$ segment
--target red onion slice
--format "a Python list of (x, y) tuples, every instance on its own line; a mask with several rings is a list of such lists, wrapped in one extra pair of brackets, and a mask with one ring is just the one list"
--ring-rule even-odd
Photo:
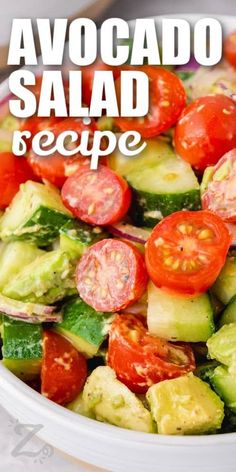
[(236, 224), (230, 224), (228, 223), (226, 224), (229, 230), (232, 235), (231, 247), (235, 248), (236, 246)]
[(186, 72), (186, 71), (190, 72), (194, 72), (198, 69), (200, 68), (200, 64), (198, 63), (194, 57), (195, 56), (191, 56), (191, 57), (188, 63), (183, 65), (179, 65), (175, 67), (175, 71), (180, 72)]
[(134, 242), (142, 244), (145, 244), (150, 235), (150, 231), (149, 231), (145, 229), (136, 227), (130, 224), (123, 223), (119, 223), (115, 225), (113, 225), (108, 227), (108, 231), (115, 236)]
[(16, 320), (20, 320), (31, 323), (50, 322), (57, 322), (61, 321), (61, 314), (55, 312), (55, 306), (48, 306), (40, 304), (29, 303), (25, 303), (20, 301), (11, 299), (0, 294), (0, 312), (9, 317)]

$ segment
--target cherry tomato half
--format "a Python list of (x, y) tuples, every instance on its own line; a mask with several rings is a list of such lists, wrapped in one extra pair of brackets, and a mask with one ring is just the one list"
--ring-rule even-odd
[(208, 95), (210, 96), (201, 97), (193, 101), (183, 112), (176, 126), (174, 141), (176, 150), (179, 155), (197, 169), (203, 171), (207, 166), (216, 164), (221, 157), (228, 151), (236, 146), (236, 103), (230, 98), (224, 95)]
[(35, 180), (35, 176), (27, 161), (24, 157), (18, 157), (9, 152), (0, 152), (0, 208), (5, 209), (11, 202), (13, 198), (18, 191), (21, 183), (23, 183), (29, 180)]
[(211, 178), (207, 185), (207, 189), (202, 193), (202, 205), (204, 209), (207, 209), (217, 214), (225, 221), (232, 223), (236, 223), (236, 149), (233, 149), (224, 155), (218, 162), (212, 171)]
[(84, 385), (87, 375), (87, 366), (86, 361), (82, 354), (77, 351), (71, 344), (71, 343), (58, 334), (51, 331), (45, 331), (43, 339), (43, 358), (41, 376), (42, 383), (41, 390), (42, 395), (55, 402), (62, 405), (74, 400), (76, 396), (80, 393)]
[(230, 234), (226, 226), (218, 216), (208, 211), (180, 211), (168, 216), (161, 221), (153, 230), (147, 242), (146, 247), (145, 256), (147, 269), (150, 276), (153, 281), (157, 286), (185, 295), (196, 295), (206, 291), (210, 288), (216, 279), (224, 264), (231, 240)]
[(112, 323), (109, 335), (108, 364), (114, 369), (119, 380), (122, 382), (135, 393), (145, 393), (151, 385), (167, 379), (175, 378), (185, 374), (195, 369), (195, 361), (193, 352), (190, 346), (186, 344), (175, 344), (151, 335), (147, 330), (142, 316), (137, 316), (130, 314), (122, 314), (116, 316)]
[(88, 223), (96, 225), (105, 225), (112, 224), (120, 220), (127, 212), (131, 202), (131, 191), (126, 181), (112, 170), (107, 167), (100, 165), (96, 171), (82, 166), (77, 172), (67, 179), (62, 189), (62, 199), (66, 207), (71, 210), (74, 216)]
[[(115, 120), (118, 127), (123, 131), (135, 130), (140, 133), (142, 137), (146, 138), (155, 137), (173, 126), (176, 122), (186, 104), (186, 97), (184, 88), (180, 80), (176, 75), (165, 69), (160, 67), (144, 66), (139, 69), (148, 74), (150, 86), (149, 113), (145, 117), (135, 118), (128, 118), (120, 117)], [(116, 79), (116, 86), (118, 98), (120, 94), (120, 79)]]
[(147, 283), (147, 274), (143, 257), (136, 247), (129, 243), (120, 240), (110, 239), (105, 239), (90, 247), (81, 258), (77, 266), (76, 273), (77, 288), (82, 299), (97, 311), (114, 312), (125, 308), (140, 298), (144, 293)]
[(224, 44), (224, 53), (225, 57), (230, 64), (234, 67), (236, 67), (236, 31), (233, 31), (232, 33), (227, 36), (225, 41)]
[[(44, 179), (61, 188), (67, 177), (77, 171), (76, 162), (80, 162), (81, 159), (85, 159), (79, 154), (77, 154), (72, 157), (63, 156), (57, 152), (51, 155), (43, 157), (36, 154), (31, 150), (29, 154), (28, 160), (35, 174), (42, 179)], [(54, 134), (56, 139), (60, 133), (69, 130), (77, 131), (79, 137), (84, 130), (89, 130), (92, 139), (93, 134), (96, 129), (95, 121), (91, 121), (90, 125), (85, 125), (82, 119), (78, 118), (67, 118), (52, 126), (50, 129)], [(79, 139), (78, 140), (77, 146), (79, 143)]]

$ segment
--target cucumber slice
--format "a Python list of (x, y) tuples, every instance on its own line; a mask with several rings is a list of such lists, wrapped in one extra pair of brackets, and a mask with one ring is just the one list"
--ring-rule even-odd
[(46, 246), (56, 239), (59, 234), (59, 230), (66, 222), (72, 218), (71, 213), (64, 207), (58, 190), (54, 187), (50, 185), (46, 185), (30, 181), (25, 182), (27, 183), (21, 185), (19, 191), (14, 198), (12, 202), (0, 220), (0, 237), (3, 241), (20, 240), (28, 240), (36, 243), (40, 246)]
[(232, 298), (236, 295), (236, 257), (232, 256), (226, 258), (226, 262), (214, 285), (213, 284), (212, 290), (218, 299), (225, 305), (229, 303)]
[(40, 372), (42, 357), (42, 329), (41, 325), (27, 323), (19, 321), (14, 321), (4, 317), (3, 326), (3, 362), (5, 366), (21, 379), (29, 381), (36, 377)]
[(60, 248), (65, 251), (71, 254), (72, 257), (80, 257), (86, 250), (90, 245), (94, 244), (100, 240), (106, 238), (108, 234), (101, 228), (97, 226), (96, 227), (92, 227), (85, 223), (77, 220), (73, 220), (66, 223), (60, 230)]
[(3, 294), (13, 299), (28, 302), (37, 303), (52, 304), (57, 301), (62, 299), (66, 296), (77, 293), (74, 277), (74, 268), (70, 261), (69, 255), (61, 250), (55, 250), (44, 254), (22, 269), (3, 289)]
[(235, 413), (236, 413), (236, 376), (230, 373), (228, 369), (222, 366), (218, 366), (214, 371), (211, 379), (211, 383), (213, 387), (216, 392), (222, 399), (227, 407)]
[(196, 177), (190, 165), (174, 154), (173, 148), (160, 138), (156, 140), (147, 140), (147, 145), (143, 152), (136, 157), (126, 157), (117, 150), (110, 159), (111, 167), (126, 178), (133, 190), (133, 199), (130, 213), (132, 218), (136, 225), (153, 227), (161, 219), (169, 214), (182, 209), (197, 210), (201, 208), (200, 197), (200, 188)]
[(0, 255), (0, 291), (4, 290), (3, 289), (14, 276), (22, 270), (22, 268), (33, 261), (39, 256), (44, 254), (44, 251), (39, 249), (34, 245), (27, 242), (20, 241), (16, 241), (5, 245)]
[(226, 324), (230, 324), (231, 323), (236, 322), (236, 296), (234, 296), (223, 312), (219, 322), (219, 325), (220, 327)]
[(113, 315), (101, 312), (97, 312), (91, 307), (85, 303), (82, 299), (78, 297), (64, 305), (63, 310), (63, 321), (55, 325), (54, 329), (60, 334), (67, 338), (74, 346), (79, 351), (83, 353), (87, 357), (92, 357), (97, 354), (101, 345), (106, 338), (107, 337), (110, 325), (113, 319)]
[(207, 341), (207, 345), (210, 357), (227, 366), (233, 371), (236, 367), (236, 322), (230, 324), (224, 325), (220, 330), (213, 334), (213, 336)]
[(211, 336), (215, 329), (214, 324), (213, 311), (209, 295), (205, 294), (194, 298), (185, 298), (168, 293), (157, 287), (151, 282), (149, 282), (148, 289), (148, 301), (147, 320), (149, 332), (154, 335), (173, 341), (196, 342), (206, 342)]
[(224, 416), (224, 404), (215, 392), (210, 389), (209, 385), (191, 373), (175, 379), (163, 381), (149, 388), (147, 395), (153, 417), (157, 423), (158, 433), (169, 435), (187, 435), (204, 434), (214, 432), (220, 429)]

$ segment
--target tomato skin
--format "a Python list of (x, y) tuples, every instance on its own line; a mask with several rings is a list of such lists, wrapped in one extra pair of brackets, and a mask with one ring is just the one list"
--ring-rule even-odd
[(44, 332), (43, 341), (43, 359), (41, 375), (42, 384), (41, 389), (42, 395), (59, 404), (64, 405), (75, 399), (77, 395), (81, 392), (87, 377), (87, 366), (86, 361), (82, 354), (77, 351), (71, 344), (71, 343), (58, 334), (48, 330)]
[(20, 124), (20, 128), (21, 132), (26, 130), (31, 132), (31, 138), (27, 140), (27, 150), (31, 149), (33, 136), (39, 132), (43, 130), (49, 129), (53, 126), (62, 121), (62, 118), (57, 118), (53, 116), (52, 116), (48, 118), (41, 118), (36, 116), (32, 116), (32, 117), (24, 119), (21, 120)]
[(131, 190), (125, 180), (115, 172), (107, 167), (100, 165), (97, 170), (92, 170), (85, 167), (82, 170), (82, 166), (75, 174), (68, 178), (63, 186), (61, 194), (64, 205), (73, 213), (75, 217), (79, 218), (87, 223), (102, 226), (112, 224), (122, 219), (127, 212), (131, 202)]
[(179, 294), (185, 296), (195, 296), (206, 291), (212, 286), (220, 272), (224, 264), (230, 245), (232, 239), (228, 229), (222, 220), (216, 215), (208, 211), (180, 211), (168, 216), (155, 226), (147, 242), (145, 252), (145, 260), (148, 273), (155, 285), (159, 287)]
[(224, 95), (210, 95), (196, 99), (184, 110), (175, 128), (174, 142), (177, 154), (198, 170), (202, 171), (208, 166), (216, 164), (221, 157), (228, 151), (236, 146), (236, 103), (230, 98)]
[(224, 42), (224, 55), (226, 59), (232, 66), (236, 68), (236, 31), (233, 31), (232, 33), (227, 36)]
[(76, 269), (76, 280), (78, 292), (83, 300), (97, 311), (114, 312), (125, 308), (139, 299), (145, 291), (148, 279), (143, 257), (136, 247), (129, 243), (120, 240), (112, 239), (105, 239), (93, 245), (84, 253), (79, 262)]
[[(143, 138), (149, 138), (157, 136), (171, 127), (175, 124), (186, 104), (186, 96), (184, 88), (181, 81), (176, 75), (165, 69), (160, 67), (147, 66), (143, 66), (138, 69), (148, 74), (150, 85), (150, 94), (149, 112), (146, 117), (136, 118), (131, 119), (123, 117), (119, 117), (115, 119), (117, 126), (123, 131), (127, 131), (134, 130), (140, 133)], [(120, 94), (120, 78), (116, 82), (116, 87), (118, 98)]]
[(95, 71), (112, 71), (113, 73), (114, 79), (116, 79), (120, 74), (120, 69), (117, 67), (112, 67), (107, 65), (103, 63), (101, 59), (97, 59), (94, 63), (88, 66), (81, 67), (82, 75), (82, 93), (83, 101), (86, 105), (90, 105), (91, 98), (93, 85), (94, 75)]
[(236, 223), (236, 149), (233, 149), (224, 155), (218, 162), (214, 168), (214, 170), (206, 190), (202, 193), (202, 205), (204, 209), (207, 209), (215, 213), (225, 221), (229, 223)]
[(1, 190), (0, 195), (0, 208), (5, 209), (11, 202), (13, 198), (18, 191), (21, 183), (23, 183), (29, 180), (36, 180), (34, 174), (27, 161), (24, 157), (18, 157), (13, 154), (9, 152), (0, 152), (0, 186)]
[[(28, 157), (28, 161), (34, 172), (39, 178), (47, 180), (54, 185), (61, 188), (69, 175), (72, 175), (77, 169), (76, 163), (80, 163), (81, 159), (85, 159), (79, 154), (77, 154), (72, 157), (63, 156), (57, 152), (51, 155), (43, 157), (36, 154), (31, 150)], [(92, 120), (90, 125), (85, 125), (82, 119), (78, 118), (67, 118), (53, 125), (49, 130), (53, 132), (56, 138), (61, 133), (67, 130), (72, 130), (77, 132), (79, 137), (84, 130), (90, 130), (91, 139), (96, 128), (96, 124), (94, 120)]]
[[(116, 316), (111, 326), (109, 335), (108, 362), (109, 366), (114, 369), (119, 380), (125, 384), (128, 388), (135, 393), (145, 393), (150, 386), (161, 381), (181, 376), (195, 369), (195, 361), (193, 352), (190, 346), (186, 344), (175, 344), (151, 335), (148, 332), (142, 316), (135, 316), (131, 314), (122, 314)], [(179, 360), (175, 364), (174, 360)]]

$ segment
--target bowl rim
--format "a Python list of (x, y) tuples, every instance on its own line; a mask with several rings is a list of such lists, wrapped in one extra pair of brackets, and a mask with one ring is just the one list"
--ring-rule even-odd
[[(52, 419), (60, 427), (65, 427), (67, 431), (72, 430), (77, 434), (85, 434), (91, 438), (92, 436), (96, 441), (97, 435), (105, 440), (107, 444), (122, 443), (126, 442), (140, 447), (165, 446), (172, 447), (176, 446), (189, 447), (204, 447), (235, 444), (236, 437), (236, 433), (227, 433), (198, 436), (175, 436), (143, 433), (114, 426), (110, 424), (97, 421), (75, 413), (49, 400), (36, 391), (31, 388), (12, 373), (0, 362), (0, 403), (11, 413), (9, 405), (6, 407), (5, 402), (1, 402), (1, 391), (9, 397), (15, 398), (19, 404), (25, 404), (26, 407), (42, 415), (43, 417)], [(201, 13), (189, 13), (177, 14), (167, 13), (164, 15), (148, 16), (160, 21), (164, 18), (179, 18), (194, 22), (201, 18), (216, 18), (224, 24), (236, 22), (236, 16)], [(8, 77), (0, 85), (0, 106), (6, 103), (9, 95), (8, 82)], [(134, 19), (128, 22), (132, 25)]]

